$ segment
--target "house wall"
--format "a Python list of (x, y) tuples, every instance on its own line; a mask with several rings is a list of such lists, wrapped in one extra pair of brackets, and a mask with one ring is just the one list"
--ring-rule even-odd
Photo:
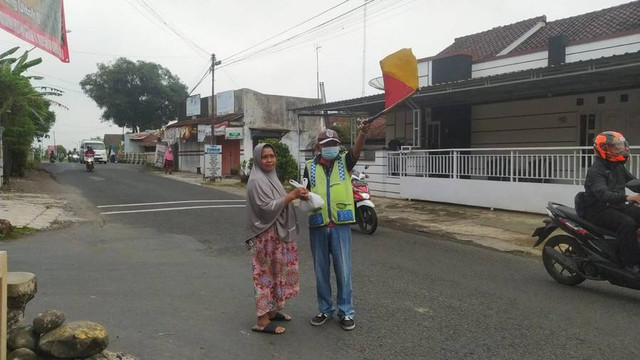
[(388, 144), (390, 140), (398, 139), (403, 141), (407, 145), (411, 145), (413, 137), (413, 117), (412, 110), (404, 109), (399, 109), (391, 113), (385, 115), (387, 120), (386, 135), (386, 139), (385, 144)]
[[(580, 146), (579, 119), (581, 114), (596, 114), (596, 131), (615, 130), (622, 132), (630, 143), (640, 143), (640, 89), (629, 90), (606, 92), (551, 98), (480, 105), (472, 106), (471, 133), (471, 147), (539, 147)], [(628, 95), (628, 102), (619, 102), (622, 94)], [(605, 97), (605, 104), (598, 104), (598, 97)], [(584, 102), (582, 106), (577, 105), (577, 98), (582, 98)]]
[(139, 153), (144, 152), (144, 149), (138, 145), (135, 141), (131, 140), (130, 138), (132, 134), (124, 134), (124, 152), (127, 153)]
[(432, 62), (433, 61), (429, 60), (427, 61), (423, 61), (418, 63), (419, 83), (419, 87), (429, 86), (432, 85), (431, 76)]
[(203, 159), (204, 153), (204, 147), (203, 143), (178, 141), (179, 149), (178, 153), (179, 159), (178, 158), (179, 169), (177, 170), (182, 171), (196, 173), (198, 167), (201, 167), (201, 156)]
[[(367, 180), (372, 196), (378, 196), (392, 198), (401, 198), (400, 177), (395, 176), (387, 176), (387, 152), (383, 150), (375, 151), (375, 160), (359, 160), (354, 168), (355, 170), (360, 172), (364, 171), (369, 177)], [(365, 166), (369, 166), (369, 168), (365, 170)]]
[[(640, 33), (626, 36), (581, 44), (567, 46), (566, 51), (566, 62), (568, 63), (636, 52), (640, 50)], [(472, 78), (483, 77), (511, 72), (544, 67), (548, 66), (548, 53), (547, 50), (518, 56), (507, 57), (495, 60), (477, 63), (472, 65)]]
[[(319, 100), (312, 98), (303, 98), (264, 94), (248, 89), (236, 90), (242, 94), (238, 109), (244, 113), (245, 133), (243, 144), (243, 149), (253, 149), (252, 137), (250, 128), (264, 128), (287, 129), (291, 130), (282, 138), (282, 142), (288, 146), (292, 155), (296, 159), (300, 158), (300, 148), (304, 149), (324, 127), (321, 117), (311, 118), (306, 117), (298, 123), (298, 117), (290, 109), (318, 104)], [(242, 160), (249, 160), (253, 157), (252, 150), (244, 150)], [(298, 125), (302, 131), (298, 135)]]

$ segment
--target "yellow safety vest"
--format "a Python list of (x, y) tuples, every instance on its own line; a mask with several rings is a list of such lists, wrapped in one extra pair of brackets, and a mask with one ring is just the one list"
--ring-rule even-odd
[(353, 199), (353, 192), (349, 175), (346, 166), (346, 153), (342, 153), (335, 161), (328, 181), (323, 165), (319, 164), (315, 161), (311, 160), (306, 163), (310, 184), (310, 190), (322, 197), (326, 204), (319, 209), (309, 213), (309, 227), (319, 227), (328, 225), (330, 221), (336, 224), (350, 224), (355, 222), (355, 207)]

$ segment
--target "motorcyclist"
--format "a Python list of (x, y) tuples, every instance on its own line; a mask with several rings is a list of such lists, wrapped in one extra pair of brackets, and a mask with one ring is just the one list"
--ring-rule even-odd
[(91, 146), (87, 146), (87, 148), (84, 155), (86, 156), (84, 157), (91, 157), (95, 156), (95, 153)]
[(615, 232), (619, 241), (618, 252), (618, 258), (621, 264), (627, 270), (636, 273), (640, 273), (640, 249), (637, 239), (636, 231), (640, 226), (640, 207), (635, 205), (640, 204), (640, 195), (636, 194), (627, 196), (625, 192), (625, 183), (636, 178), (626, 169), (625, 164), (630, 155), (628, 143), (621, 133), (613, 131), (606, 131), (597, 135), (594, 140), (595, 161), (588, 171), (585, 180), (585, 192), (576, 195), (576, 209), (579, 215), (594, 224), (608, 230)]

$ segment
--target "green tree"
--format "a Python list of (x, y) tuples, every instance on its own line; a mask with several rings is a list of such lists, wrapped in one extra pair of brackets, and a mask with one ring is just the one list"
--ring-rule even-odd
[(55, 114), (49, 109), (52, 104), (64, 106), (54, 101), (45, 96), (60, 96), (62, 92), (56, 89), (45, 87), (33, 87), (30, 82), (31, 79), (41, 79), (41, 77), (30, 77), (22, 75), (28, 69), (42, 62), (40, 58), (28, 61), (28, 50), (19, 57), (11, 57), (20, 48), (16, 47), (0, 54), (0, 125), (5, 128), (3, 138), (4, 181), (8, 183), (10, 175), (17, 175), (22, 176), (27, 163), (27, 157), (30, 151), (34, 138), (40, 139), (48, 132), (55, 120)]
[(140, 61), (134, 62), (125, 58), (120, 58), (110, 64), (102, 63), (98, 65), (98, 72), (86, 75), (80, 84), (84, 92), (96, 102), (99, 108), (103, 110), (102, 117), (103, 121), (111, 121), (118, 126), (132, 128), (134, 132), (161, 127), (177, 117), (177, 105), (184, 101), (187, 96), (187, 87), (180, 80), (167, 69), (156, 63)]
[(56, 150), (57, 157), (59, 160), (60, 161), (64, 160), (67, 156), (67, 152), (66, 148), (62, 145), (57, 145)]
[(297, 163), (291, 154), (288, 146), (282, 143), (277, 139), (265, 139), (260, 141), (260, 143), (266, 143), (271, 145), (274, 147), (277, 159), (276, 171), (278, 175), (279, 180), (282, 182), (288, 181), (290, 179), (298, 180), (299, 176), (299, 172)]

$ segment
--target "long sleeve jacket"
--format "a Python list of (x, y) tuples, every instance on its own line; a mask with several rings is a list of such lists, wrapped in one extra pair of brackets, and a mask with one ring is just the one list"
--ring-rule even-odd
[(600, 158), (596, 158), (593, 164), (588, 170), (585, 181), (585, 194), (579, 212), (584, 213), (586, 217), (593, 216), (608, 207), (619, 208), (623, 206), (626, 200), (625, 185), (628, 181), (635, 179), (635, 178), (622, 163), (611, 163)]

